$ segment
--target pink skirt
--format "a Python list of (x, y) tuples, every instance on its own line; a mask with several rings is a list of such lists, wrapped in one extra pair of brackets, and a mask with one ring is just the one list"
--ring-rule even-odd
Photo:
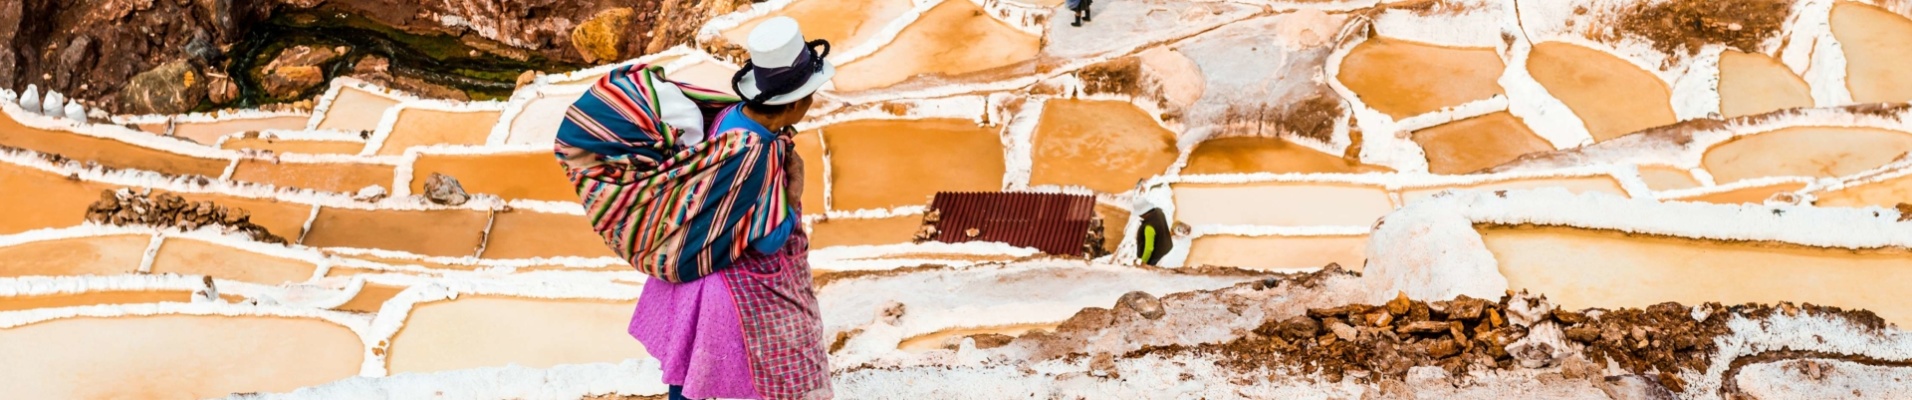
[(662, 364), (664, 384), (683, 386), (683, 394), (690, 398), (781, 399), (822, 399), (832, 397), (822, 327), (807, 259), (807, 235), (798, 230), (775, 255), (748, 254), (730, 268), (692, 282), (675, 284), (653, 278), (645, 284), (628, 330)]

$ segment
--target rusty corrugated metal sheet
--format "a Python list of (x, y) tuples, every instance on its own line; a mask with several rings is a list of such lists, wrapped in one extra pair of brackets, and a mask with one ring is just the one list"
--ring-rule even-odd
[[(1081, 256), (1085, 254), (1084, 244), (1092, 224), (1095, 202), (1093, 196), (1052, 193), (949, 192), (942, 192), (935, 195), (931, 208), (940, 215), (936, 225), (938, 231), (933, 240), (952, 243), (975, 241), (1001, 242), (1018, 246), (1035, 248), (1049, 254)], [(975, 229), (977, 234), (972, 238), (969, 234), (969, 229)]]

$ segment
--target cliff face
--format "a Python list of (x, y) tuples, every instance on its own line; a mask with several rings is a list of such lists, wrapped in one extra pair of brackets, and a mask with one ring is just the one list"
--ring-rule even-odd
[(746, 0), (689, 1), (685, 0), (64, 0), (0, 0), (0, 87), (18, 90), (31, 83), (116, 113), (175, 113), (187, 111), (207, 102), (208, 93), (230, 94), (213, 89), (230, 88), (225, 66), (233, 49), (256, 26), (282, 11), (315, 9), (355, 14), (401, 34), (453, 37), (474, 50), (520, 60), (532, 55), (564, 63), (605, 63), (629, 58), (691, 40), (695, 28), (711, 17), (750, 3)]
[(0, 86), (17, 89), (31, 83), (65, 93), (70, 97), (90, 100), (114, 110), (119, 109), (113, 95), (135, 75), (178, 60), (200, 67), (216, 60), (224, 47), (243, 36), (247, 25), (264, 17), (267, 8), (249, 1), (215, 0), (15, 0), (0, 2)]

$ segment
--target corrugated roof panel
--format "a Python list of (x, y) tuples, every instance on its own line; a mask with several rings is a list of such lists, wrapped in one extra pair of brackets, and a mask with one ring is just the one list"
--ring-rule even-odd
[[(1001, 242), (1018, 246), (1035, 248), (1049, 254), (1081, 256), (1086, 254), (1084, 246), (1094, 214), (1094, 200), (1092, 196), (1055, 193), (997, 192), (942, 192), (934, 197), (931, 208), (941, 213), (935, 240), (952, 243), (975, 241)], [(969, 232), (973, 229), (976, 234), (972, 237)]]

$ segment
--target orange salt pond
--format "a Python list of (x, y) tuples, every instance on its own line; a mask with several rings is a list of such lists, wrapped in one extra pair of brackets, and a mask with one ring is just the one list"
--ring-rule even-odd
[(506, 259), (571, 256), (582, 257), (616, 257), (598, 234), (593, 231), (588, 220), (584, 216), (514, 211), (497, 213), (482, 257), (488, 259)]
[(399, 100), (352, 87), (341, 87), (338, 95), (325, 112), (323, 118), (315, 127), (320, 130), (338, 130), (351, 132), (376, 130), (385, 112), (399, 104)]
[(1175, 208), (1174, 220), (1192, 225), (1206, 224), (1280, 226), (1371, 226), (1380, 217), (1395, 208), (1382, 187), (1331, 183), (1289, 183), (1271, 182), (1238, 184), (1176, 184), (1172, 186)]
[(413, 147), (435, 145), (484, 145), (492, 130), (498, 123), (501, 111), (447, 111), (413, 108), (406, 108), (400, 110), (391, 132), (377, 150), (377, 155), (398, 155)]
[(345, 303), (334, 308), (338, 310), (358, 312), (375, 313), (379, 311), (384, 303), (403, 291), (407, 287), (369, 283), (365, 283), (354, 297)]
[(454, 155), (420, 154), (413, 166), (410, 186), (412, 193), (425, 193), (424, 184), (434, 172), (454, 177), (468, 193), (480, 193), (496, 195), (504, 199), (526, 199), (573, 202), (578, 201), (575, 190), (570, 184), (556, 158), (548, 151), (529, 153), (514, 153), (475, 155)]
[[(823, 127), (823, 134), (832, 154), (833, 208), (837, 210), (877, 209), (911, 205), (926, 205), (937, 191), (995, 191), (1001, 189), (1005, 170), (1002, 146), (996, 128), (978, 127), (973, 121), (953, 119), (903, 120), (867, 120), (842, 123)], [(821, 173), (820, 167), (805, 171)]]
[(290, 115), (256, 118), (241, 118), (207, 122), (183, 122), (174, 124), (173, 136), (189, 139), (195, 142), (208, 145), (216, 143), (220, 137), (235, 133), (246, 132), (256, 132), (266, 130), (304, 130), (311, 117), (303, 115)]
[(1912, 323), (1912, 303), (1903, 302), (1904, 285), (1891, 283), (1912, 280), (1912, 253), (1902, 249), (1866, 250), (1819, 248), (1777, 243), (1727, 242), (1685, 238), (1633, 235), (1618, 232), (1558, 227), (1490, 227), (1480, 232), (1512, 289), (1546, 294), (1565, 308), (1600, 307), (1643, 307), (1668, 301), (1692, 304), (1717, 301), (1725, 304), (1800, 302), (1874, 311), (1888, 322), (1900, 324)]
[(365, 146), (365, 142), (351, 141), (304, 140), (294, 140), (251, 138), (233, 138), (221, 143), (220, 147), (224, 149), (246, 149), (271, 151), (277, 153), (317, 154), (359, 154)]
[(1912, 150), (1912, 133), (1870, 128), (1795, 127), (1738, 137), (1707, 150), (1702, 159), (1703, 167), (1712, 174), (1719, 185), (1753, 178), (1779, 176), (1835, 177), (1853, 174), (1884, 165)]
[(1647, 165), (1642, 165), (1637, 167), (1642, 179), (1651, 190), (1660, 191), (1683, 189), (1702, 186), (1691, 173), (1686, 170), (1669, 166)]
[(107, 275), (131, 274), (140, 268), (144, 254), (150, 243), (150, 235), (113, 235), (111, 236), (85, 237), (39, 241), (0, 246), (0, 277), (41, 276)]
[(1892, 208), (1901, 203), (1912, 203), (1912, 175), (1908, 175), (1829, 191), (1814, 193), (1817, 199), (1814, 205), (1824, 207), (1856, 207), (1875, 206)]
[(583, 92), (559, 94), (545, 94), (541, 97), (526, 104), (518, 115), (514, 116), (510, 128), (510, 136), (506, 141), (512, 144), (527, 144), (531, 143), (548, 144), (555, 138), (555, 133), (564, 119), (564, 115), (572, 104), (582, 96)]
[(329, 207), (321, 209), (302, 245), (317, 247), (338, 247), (392, 250), (430, 256), (459, 257), (475, 255), (489, 220), (488, 213), (481, 211), (453, 210), (420, 211), (364, 210)]
[(1648, 128), (1669, 124), (1678, 121), (1670, 105), (1670, 90), (1659, 78), (1633, 64), (1605, 52), (1566, 43), (1548, 42), (1534, 45), (1527, 67), (1535, 79), (1553, 96), (1565, 103), (1584, 123), (1595, 141), (1603, 141)]
[(1555, 150), (1552, 144), (1539, 137), (1518, 118), (1507, 112), (1497, 112), (1492, 114), (1456, 121), (1412, 133), (1412, 139), (1423, 148), (1431, 172), (1439, 174), (1462, 174), (1478, 171), (1511, 161), (1525, 154)]
[(945, 1), (922, 14), (893, 40), (871, 55), (841, 66), (834, 80), (836, 91), (856, 91), (885, 87), (922, 75), (956, 76), (1004, 67), (1035, 59), (1040, 47), (1040, 38), (1015, 29), (993, 17), (973, 2)]
[(1162, 173), (1178, 156), (1175, 133), (1163, 128), (1145, 112), (1126, 102), (1116, 101), (1091, 101), (1051, 100), (1045, 104), (1033, 140), (1033, 164), (1029, 184), (1037, 185), (1085, 186), (1098, 192), (1118, 193), (1132, 190), (1138, 180)]
[(1721, 55), (1718, 89), (1721, 102), (1721, 113), (1725, 118), (1758, 114), (1784, 109), (1814, 106), (1808, 84), (1783, 64), (1765, 55), (1727, 50)]
[(1506, 67), (1493, 48), (1460, 48), (1431, 45), (1402, 40), (1374, 37), (1353, 48), (1344, 59), (1337, 78), (1371, 107), (1398, 119), (1439, 110), (1504, 93), (1496, 81)]
[(175, 315), (100, 318), (82, 317), (53, 320), (0, 330), (0, 354), (7, 354), (8, 361), (0, 364), (0, 381), (8, 382), (8, 397), (27, 399), (158, 398), (209, 398), (249, 392), (283, 392), (358, 375), (365, 349), (357, 334), (345, 327), (317, 319)]
[(183, 303), (191, 301), (191, 293), (187, 291), (172, 291), (154, 290), (152, 291), (96, 291), (77, 293), (0, 297), (0, 312), (41, 308), (52, 308), (115, 304), (131, 304), (173, 302)]
[(906, 338), (899, 343), (898, 349), (913, 352), (920, 352), (945, 349), (954, 349), (966, 338), (976, 335), (987, 335), (991, 334), (1018, 337), (1031, 331), (1039, 330), (1052, 331), (1060, 324), (1054, 323), (1034, 323), (984, 327), (970, 327), (952, 328)]
[(84, 222), (86, 208), (93, 202), (99, 200), (101, 191), (112, 186), (89, 182), (68, 180), (60, 176), (38, 170), (0, 162), (0, 188), (33, 188), (33, 190), (0, 190), (0, 209), (11, 210), (27, 210), (32, 212), (17, 212), (0, 219), (0, 234), (12, 234), (36, 229), (75, 226)]
[(1406, 189), (1402, 191), (1402, 199), (1407, 203), (1427, 198), (1447, 190), (1468, 190), (1479, 191), (1516, 190), (1550, 188), (1561, 188), (1573, 193), (1603, 192), (1625, 197), (1630, 197), (1622, 186), (1612, 177), (1603, 175), (1581, 177), (1517, 179), (1470, 185), (1441, 186)]
[(743, 45), (751, 31), (762, 22), (774, 16), (788, 16), (798, 21), (806, 40), (824, 39), (832, 43), (834, 52), (841, 52), (862, 45), (883, 28), (911, 8), (911, 1), (905, 0), (803, 0), (792, 2), (787, 6), (770, 14), (742, 24), (723, 33), (724, 37), (733, 44)]
[(1833, 7), (1830, 16), (1831, 29), (1846, 58), (1847, 85), (1851, 91), (1855, 102), (1859, 103), (1912, 101), (1912, 75), (1905, 67), (1912, 64), (1912, 20), (1882, 8), (1857, 2), (1836, 2)]
[(158, 274), (169, 273), (184, 275), (206, 275), (221, 279), (241, 281), (270, 285), (303, 282), (312, 278), (317, 266), (311, 262), (268, 255), (188, 238), (168, 237), (162, 242), (152, 267), (152, 273)]
[(632, 306), (631, 301), (574, 299), (570, 300), (533, 299), (483, 295), (461, 295), (457, 299), (418, 304), (414, 306), (403, 327), (392, 340), (387, 361), (391, 373), (444, 371), (515, 364), (531, 368), (547, 368), (555, 365), (621, 361), (626, 359), (647, 357), (641, 346), (626, 333)]
[(95, 162), (107, 167), (136, 169), (171, 174), (186, 174), (219, 177), (231, 160), (215, 158), (200, 158), (142, 146), (116, 140), (88, 136), (73, 132), (36, 129), (20, 124), (9, 116), (0, 112), (0, 145), (15, 147), (47, 154), (57, 154), (81, 162)]
[(804, 162), (804, 180), (800, 206), (804, 214), (811, 215), (822, 214), (827, 211), (824, 194), (825, 190), (825, 180), (828, 176), (824, 158), (820, 132), (815, 130), (799, 132), (793, 139), (796, 148), (797, 154)]
[(317, 162), (313, 163), (291, 162), (256, 159), (242, 159), (234, 170), (231, 180), (264, 184), (285, 188), (296, 188), (338, 193), (354, 193), (365, 187), (375, 185), (389, 189), (394, 179), (394, 167), (389, 165), (359, 163)]
[(1679, 201), (1698, 202), (1721, 204), (1761, 204), (1774, 195), (1783, 192), (1794, 192), (1805, 188), (1808, 184), (1800, 182), (1787, 182), (1770, 185), (1758, 186), (1713, 193), (1670, 199)]
[(921, 224), (922, 215), (906, 215), (896, 217), (869, 219), (859, 219), (841, 218), (817, 221), (810, 228), (810, 244), (812, 248), (821, 248), (835, 246), (894, 244), (903, 243), (910, 243)]
[(1276, 138), (1246, 137), (1211, 138), (1202, 142), (1194, 149), (1181, 173), (1185, 175), (1203, 174), (1256, 173), (1262, 172), (1277, 173), (1347, 173), (1388, 171), (1384, 167), (1365, 165)]
[(1193, 239), (1185, 265), (1191, 266), (1210, 265), (1274, 270), (1322, 267), (1330, 263), (1336, 263), (1351, 270), (1360, 271), (1365, 263), (1366, 236), (1310, 236), (1306, 237), (1210, 235)]

